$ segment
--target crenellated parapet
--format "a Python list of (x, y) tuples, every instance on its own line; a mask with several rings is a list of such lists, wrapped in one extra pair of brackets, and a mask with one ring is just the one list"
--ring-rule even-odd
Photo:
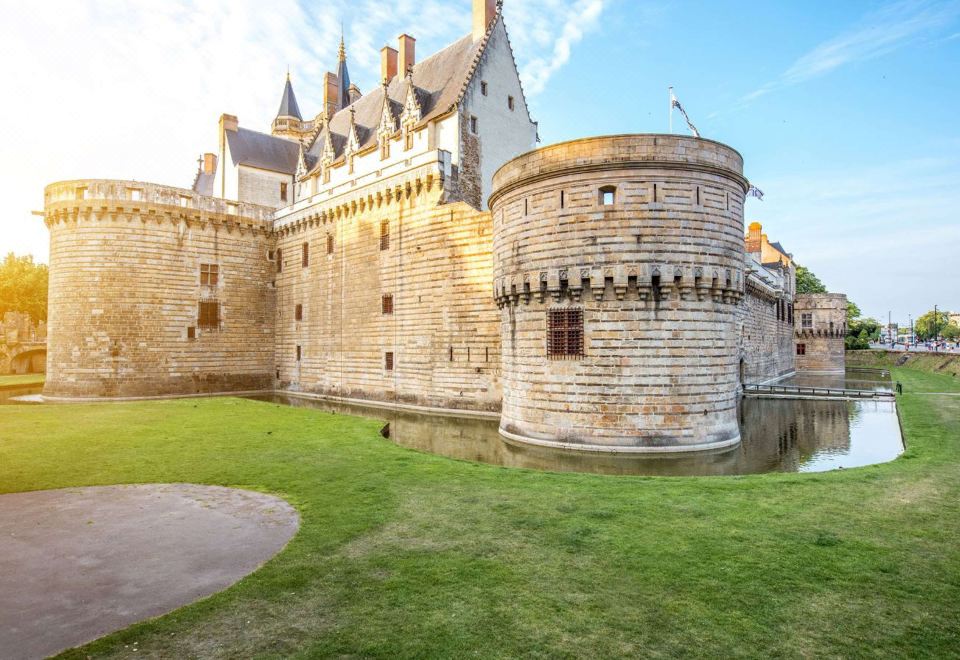
[(136, 223), (166, 223), (185, 226), (215, 224), (229, 231), (269, 233), (272, 227), (273, 208), (200, 195), (193, 190), (136, 181), (92, 179), (59, 182), (47, 185), (44, 195), (45, 203), (44, 218), (48, 228), (60, 223), (81, 222), (95, 223), (104, 219), (117, 220)]

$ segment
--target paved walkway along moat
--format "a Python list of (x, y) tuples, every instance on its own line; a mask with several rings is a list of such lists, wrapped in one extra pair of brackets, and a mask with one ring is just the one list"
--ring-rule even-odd
[(79, 488), (0, 495), (0, 658), (40, 658), (94, 639), (138, 621), (161, 614), (221, 590), (250, 573), (283, 548), (297, 530), (300, 520), (294, 508), (280, 498), (244, 490), (186, 484), (162, 484)]

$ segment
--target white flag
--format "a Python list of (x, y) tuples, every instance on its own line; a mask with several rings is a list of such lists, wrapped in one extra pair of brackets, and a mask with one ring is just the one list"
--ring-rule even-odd
[(679, 110), (685, 119), (689, 129), (690, 129), (694, 136), (701, 137), (699, 132), (692, 122), (681, 104), (674, 94), (671, 87), (670, 93), (671, 99), (671, 108), (675, 108)]
[(761, 201), (763, 201), (764, 194), (762, 190), (752, 185), (751, 185), (747, 193), (747, 197), (754, 197)]

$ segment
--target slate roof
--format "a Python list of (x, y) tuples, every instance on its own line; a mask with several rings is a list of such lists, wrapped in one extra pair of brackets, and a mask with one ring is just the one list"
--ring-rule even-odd
[[(432, 120), (452, 110), (460, 100), (495, 24), (494, 20), (485, 38), (475, 42), (471, 35), (467, 35), (413, 66), (412, 79), (421, 110), (421, 119), (416, 127), (422, 127)], [(376, 143), (383, 104), (383, 87), (381, 86), (334, 114), (327, 126), (317, 134), (306, 153), (308, 167), (313, 168), (321, 158), (328, 130), (331, 135), (336, 160), (342, 158), (350, 128), (352, 107), (354, 113), (358, 141), (362, 150)], [(396, 117), (401, 112), (406, 99), (410, 79), (402, 75), (396, 75), (389, 83), (386, 93)]]
[(292, 87), (289, 75), (288, 74), (286, 81), (282, 97), (280, 106), (277, 113), (277, 117), (290, 116), (302, 121), (302, 117)]
[(235, 131), (225, 131), (231, 157), (234, 165), (245, 165), (271, 171), (289, 174), (295, 174), (297, 167), (300, 147), (299, 143), (289, 140), (242, 128)]
[(201, 195), (208, 196), (212, 196), (215, 174), (206, 174), (203, 172), (201, 167), (196, 176), (193, 187), (194, 191)]

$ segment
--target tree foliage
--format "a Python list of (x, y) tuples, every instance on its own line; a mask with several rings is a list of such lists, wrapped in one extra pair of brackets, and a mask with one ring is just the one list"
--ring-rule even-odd
[(796, 293), (801, 294), (826, 293), (827, 289), (820, 279), (811, 271), (805, 267), (798, 264), (796, 266)]
[(32, 255), (18, 256), (10, 252), (0, 264), (0, 318), (5, 313), (11, 311), (28, 313), (34, 320), (47, 320), (48, 266), (34, 262)]
[[(847, 333), (845, 339), (845, 345), (848, 350), (868, 349), (871, 341), (876, 341), (880, 337), (882, 326), (879, 320), (871, 318), (859, 318), (859, 309), (852, 301), (848, 306)], [(857, 313), (857, 317), (850, 318), (851, 306)]]
[[(934, 339), (937, 335), (945, 337), (945, 330), (950, 324), (948, 313), (941, 311), (937, 311), (935, 318), (934, 311), (930, 310), (918, 318), (914, 323), (914, 329), (917, 339), (922, 340)], [(946, 330), (946, 332), (953, 334), (953, 330)]]

